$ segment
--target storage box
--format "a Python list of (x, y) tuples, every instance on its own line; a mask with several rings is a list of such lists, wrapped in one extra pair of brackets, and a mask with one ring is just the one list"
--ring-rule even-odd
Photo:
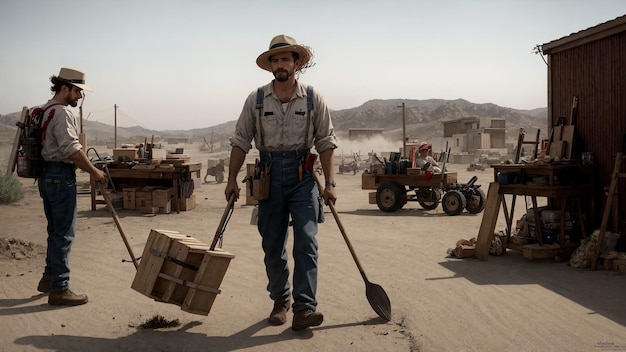
[(604, 236), (604, 240), (601, 249), (601, 253), (605, 253), (610, 252), (615, 250), (618, 239), (619, 239), (620, 235), (619, 233), (614, 233), (607, 231), (606, 231)]
[(376, 177), (372, 174), (367, 174), (363, 173), (362, 176), (362, 182), (361, 189), (365, 190), (368, 189), (377, 189), (375, 181)]
[(152, 204), (157, 207), (162, 207), (166, 206), (167, 203), (170, 203), (172, 195), (172, 191), (171, 188), (167, 188), (169, 189), (155, 189), (152, 193)]
[(554, 258), (559, 255), (560, 246), (556, 244), (546, 244), (542, 245), (538, 244), (526, 244), (522, 248), (523, 257), (529, 259), (537, 259)]
[(194, 209), (197, 206), (195, 193), (194, 195), (193, 193), (189, 198), (179, 198), (179, 210), (182, 211), (186, 211)]
[(626, 259), (615, 259), (613, 262), (613, 270), (623, 273), (626, 273)]
[(407, 168), (406, 173), (407, 175), (412, 176), (420, 176), (425, 174), (425, 173), (422, 169), (418, 168)]
[(153, 229), (150, 233), (139, 264), (131, 288), (158, 301), (179, 305), (182, 310), (193, 314), (208, 315), (217, 295), (221, 292), (219, 288), (231, 260), (235, 257), (230, 253), (218, 249), (211, 251), (209, 245), (205, 244), (194, 238), (175, 231)]
[(145, 208), (149, 208), (153, 206), (152, 201), (152, 191), (143, 191), (137, 190), (135, 193), (135, 205), (136, 209)]
[(460, 245), (456, 246), (453, 252), (456, 257), (458, 258), (462, 258), (473, 257), (475, 252), (475, 246), (473, 245)]
[(151, 214), (155, 215), (159, 213), (159, 207), (151, 206), (145, 206), (143, 207), (139, 207), (136, 209), (140, 210), (138, 211), (144, 214)]
[(171, 200), (166, 203), (162, 205), (158, 206), (158, 212), (162, 214), (167, 214), (171, 213)]
[(377, 204), (376, 199), (376, 193), (378, 192), (369, 192), (368, 194), (369, 200), (369, 204)]
[(136, 200), (135, 196), (136, 194), (137, 188), (123, 188), (122, 190), (123, 204), (123, 208), (126, 209), (136, 209)]
[(138, 154), (138, 149), (136, 148), (117, 148), (113, 149), (113, 160), (117, 162), (132, 161), (133, 161), (137, 158)]
[(372, 175), (381, 175), (385, 174), (385, 168), (383, 164), (381, 163), (374, 163), (370, 164), (370, 170), (369, 170)]

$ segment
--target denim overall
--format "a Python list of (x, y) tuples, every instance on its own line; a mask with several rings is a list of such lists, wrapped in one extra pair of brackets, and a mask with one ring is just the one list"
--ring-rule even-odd
[(68, 258), (75, 235), (75, 223), (77, 207), (77, 195), (75, 169), (73, 164), (58, 162), (46, 162), (42, 176), (38, 181), (39, 194), (43, 200), (44, 210), (48, 222), (47, 229), (48, 233), (46, 263), (43, 278), (51, 280), (51, 292), (62, 291), (69, 288), (68, 284), (70, 272)]
[(264, 261), (269, 282), (267, 288), (270, 293), (270, 298), (276, 302), (283, 302), (289, 300), (290, 292), (288, 258), (286, 247), (290, 217), (293, 225), (293, 256), (294, 260), (293, 287), (293, 312), (307, 309), (316, 310), (317, 302), (315, 297), (317, 285), (317, 275), (318, 245), (316, 237), (318, 227), (319, 193), (311, 171), (302, 170), (302, 180), (299, 180), (298, 164), (303, 163), (309, 150), (262, 152), (260, 151), (261, 167), (271, 161), (269, 198), (259, 202), (258, 230), (262, 237), (262, 247), (265, 253)]

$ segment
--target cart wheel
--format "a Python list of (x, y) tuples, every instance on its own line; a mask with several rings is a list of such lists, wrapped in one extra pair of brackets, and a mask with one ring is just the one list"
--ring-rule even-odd
[(418, 202), (423, 209), (428, 210), (433, 210), (437, 208), (440, 202), (441, 197), (441, 193), (439, 189), (431, 189), (430, 192), (430, 197), (431, 201), (426, 201), (422, 200), (418, 201)]
[(451, 190), (444, 194), (442, 201), (442, 205), (443, 209), (447, 214), (452, 216), (461, 214), (466, 205), (466, 200), (462, 193), (456, 190)]
[(470, 214), (475, 214), (479, 213), (484, 210), (485, 206), (485, 202), (486, 198), (483, 190), (479, 188), (473, 189), (469, 192), (467, 192), (468, 197), (466, 197), (466, 208)]
[(393, 182), (388, 182), (380, 185), (377, 190), (376, 195), (376, 202), (380, 210), (387, 212), (393, 212), (403, 207), (404, 203), (403, 199), (404, 197), (404, 192), (399, 185)]
[(224, 180), (224, 174), (222, 173), (217, 173), (215, 177), (216, 181), (218, 184), (223, 182)]

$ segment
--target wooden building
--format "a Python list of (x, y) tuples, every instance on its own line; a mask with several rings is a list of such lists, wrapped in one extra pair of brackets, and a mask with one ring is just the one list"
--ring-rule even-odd
[[(593, 228), (599, 228), (606, 199), (604, 188), (609, 185), (617, 152), (626, 148), (626, 81), (626, 15), (614, 19), (541, 45), (540, 51), (547, 56), (548, 72), (548, 124), (549, 131), (561, 116), (571, 119), (574, 96), (578, 99), (574, 123), (579, 145), (574, 144), (576, 152), (571, 158), (580, 160), (582, 152), (592, 152), (598, 169), (595, 180), (595, 212)], [(626, 231), (626, 180), (622, 178), (618, 186), (619, 212), (619, 224), (622, 235), (620, 242), (625, 243)]]

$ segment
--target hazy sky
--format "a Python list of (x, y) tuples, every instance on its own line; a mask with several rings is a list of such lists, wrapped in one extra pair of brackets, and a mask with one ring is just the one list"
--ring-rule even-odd
[(158, 130), (203, 128), (238, 119), (246, 95), (273, 78), (255, 65), (256, 56), (267, 49), (272, 36), (283, 33), (314, 49), (316, 65), (301, 76), (300, 80), (319, 89), (332, 110), (356, 107), (371, 99), (465, 99), (475, 103), (490, 103), (518, 109), (529, 109), (547, 106), (546, 67), (540, 55), (532, 53), (534, 47), (626, 14), (626, 0), (616, 0), (438, 1), (396, 0), (237, 1), (233, 0), (161, 1), (109, 0), (105, 1), (1, 0), (0, 7), (0, 115), (21, 111), (22, 107), (41, 104), (51, 97), (49, 77), (58, 74), (60, 66), (76, 67), (86, 72), (87, 82), (95, 91), (88, 93), (82, 110), (85, 121), (114, 122), (114, 104), (118, 105), (117, 124), (124, 127), (137, 125)]

